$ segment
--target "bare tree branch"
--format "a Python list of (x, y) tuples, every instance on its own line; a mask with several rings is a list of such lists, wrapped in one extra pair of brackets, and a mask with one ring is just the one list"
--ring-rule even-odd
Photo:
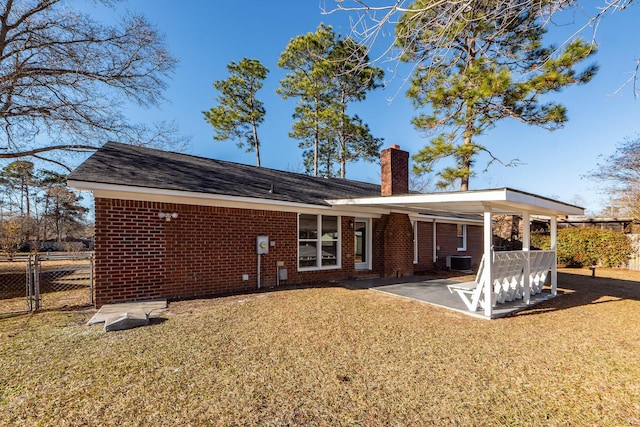
[[(142, 16), (132, 15), (123, 17), (116, 25), (106, 26), (95, 21), (88, 15), (71, 9), (65, 5), (63, 0), (7, 0), (0, 8), (0, 142), (8, 151), (0, 154), (0, 158), (11, 158), (17, 156), (34, 156), (41, 152), (66, 151), (98, 147), (110, 140), (136, 144), (156, 143), (167, 145), (176, 140), (174, 128), (161, 125), (154, 127), (133, 124), (122, 112), (125, 103), (132, 102), (144, 107), (156, 106), (162, 101), (167, 79), (175, 67), (176, 61), (165, 48), (162, 35)], [(101, 0), (108, 5), (110, 0)]]
[[(411, 12), (416, 20), (435, 9), (447, 10), (447, 13), (434, 18), (434, 22), (440, 22), (442, 34), (465, 9), (474, 7), (474, 0), (433, 0), (428, 7), (416, 9), (409, 8), (414, 0), (332, 0), (328, 5), (323, 2), (321, 6), (321, 14), (348, 13), (351, 23), (351, 37), (368, 47), (368, 54), (374, 63), (392, 64), (385, 70), (394, 72), (406, 49), (398, 48), (394, 28), (403, 14)], [(557, 47), (564, 46), (577, 38), (587, 29), (592, 28), (592, 41), (594, 41), (601, 21), (607, 16), (624, 10), (632, 5), (633, 0), (600, 0), (603, 4), (589, 11), (583, 7), (579, 8), (585, 19), (581, 22), (577, 22), (577, 30)], [(574, 0), (553, 0), (543, 9), (543, 14), (539, 18), (545, 21), (547, 25), (558, 25), (553, 20), (554, 14), (559, 11), (581, 6)], [(449, 54), (448, 49), (434, 49), (423, 58), (423, 63), (438, 64), (440, 58)], [(633, 84), (634, 95), (638, 96), (638, 81), (640, 60), (638, 60), (631, 77), (618, 88), (616, 94), (629, 84)], [(539, 0), (515, 0), (512, 6), (523, 8), (529, 5), (539, 4)], [(493, 16), (489, 15), (482, 18), (488, 21), (498, 18), (506, 12), (500, 8), (496, 8)], [(400, 76), (403, 80), (402, 87), (408, 81), (408, 77)], [(398, 75), (388, 71), (386, 76), (397, 77)], [(501, 37), (500, 33), (496, 31), (496, 37)], [(416, 63), (410, 73), (415, 71)]]
[(22, 151), (0, 152), (0, 158), (16, 158), (34, 156), (40, 153), (47, 152), (63, 150), (66, 151), (84, 151), (82, 152), (91, 151), (95, 151), (98, 147), (90, 145), (57, 145), (53, 146), (49, 146), (31, 149)]
[(524, 164), (519, 158), (512, 159), (508, 162), (503, 161), (495, 155), (489, 150), (483, 146), (479, 147), (480, 151), (487, 153), (490, 158), (489, 162), (487, 163), (483, 172), (487, 172), (491, 165), (496, 162), (505, 167), (515, 167)]

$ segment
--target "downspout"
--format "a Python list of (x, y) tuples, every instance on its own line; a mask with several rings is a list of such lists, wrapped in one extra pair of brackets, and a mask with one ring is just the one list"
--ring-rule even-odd
[(437, 229), (437, 223), (435, 219), (433, 221), (433, 228), (432, 226), (433, 232), (433, 262), (435, 265), (438, 259), (437, 250), (437, 232), (436, 227)]
[(260, 289), (261, 285), (260, 281), (262, 280), (260, 279), (261, 273), (261, 254), (258, 254), (257, 257), (258, 257), (257, 262), (257, 289)]
[(551, 294), (556, 297), (557, 293), (557, 216), (551, 216), (550, 221), (550, 240), (551, 248), (554, 252), (554, 259), (552, 263), (551, 272)]

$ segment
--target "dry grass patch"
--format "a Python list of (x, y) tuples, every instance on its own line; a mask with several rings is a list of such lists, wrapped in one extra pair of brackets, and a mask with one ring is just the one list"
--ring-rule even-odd
[[(81, 259), (59, 260), (58, 259), (50, 260), (41, 260), (39, 266), (41, 271), (46, 271), (63, 269), (67, 269), (71, 267), (82, 267), (87, 265), (88, 260), (83, 258)], [(25, 272), (26, 265), (27, 261), (23, 259), (18, 261), (0, 261), (0, 274), (9, 273), (21, 273)]]
[(366, 290), (352, 290), (336, 287), (285, 290), (226, 298), (171, 303), (162, 320), (149, 327), (105, 334), (100, 327), (83, 325), (93, 312), (52, 312), (0, 320), (0, 425), (299, 425), (640, 425), (640, 286), (640, 275), (598, 269), (599, 278), (590, 279), (588, 270), (563, 270), (559, 280), (562, 296), (508, 319), (483, 321), (421, 303)]

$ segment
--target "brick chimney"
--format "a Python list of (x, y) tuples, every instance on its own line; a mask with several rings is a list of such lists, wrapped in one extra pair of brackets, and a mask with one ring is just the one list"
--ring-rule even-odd
[(399, 145), (395, 144), (390, 147), (382, 151), (380, 155), (381, 163), (381, 196), (408, 194), (409, 168), (409, 153), (400, 149)]

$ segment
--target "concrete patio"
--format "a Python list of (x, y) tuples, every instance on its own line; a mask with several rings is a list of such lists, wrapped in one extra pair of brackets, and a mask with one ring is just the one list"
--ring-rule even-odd
[(369, 289), (397, 296), (408, 298), (451, 310), (470, 316), (482, 319), (494, 319), (508, 316), (519, 311), (526, 309), (553, 298), (553, 296), (547, 288), (541, 293), (532, 296), (528, 305), (521, 299), (498, 304), (494, 307), (490, 318), (485, 315), (483, 310), (472, 312), (468, 310), (458, 295), (449, 291), (447, 285), (461, 282), (448, 279), (434, 279), (422, 276), (407, 276), (398, 278), (353, 279), (341, 281), (345, 285), (353, 286), (365, 289)]

